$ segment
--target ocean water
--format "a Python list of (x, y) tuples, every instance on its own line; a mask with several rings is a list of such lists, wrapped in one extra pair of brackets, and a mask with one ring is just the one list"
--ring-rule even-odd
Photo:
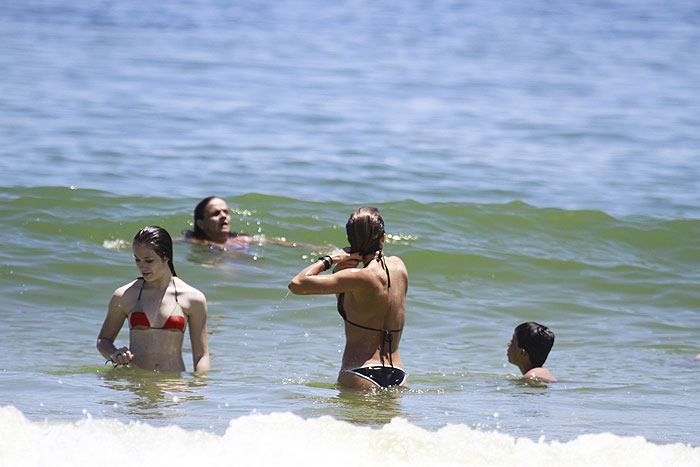
[[(0, 2), (0, 454), (0, 465), (174, 464), (317, 465), (329, 463), (383, 465), (700, 465), (700, 361), (700, 184), (700, 9), (692, 2), (479, 2), (365, 1), (212, 2), (178, 0), (159, 6), (132, 1), (77, 3), (31, 0)], [(188, 244), (175, 244), (177, 274), (206, 294), (212, 370), (207, 376), (162, 374), (106, 366), (94, 346), (112, 291), (137, 276), (129, 241), (142, 225), (159, 224), (176, 236), (191, 226), (193, 205), (207, 195), (223, 196), (232, 208), (233, 230), (312, 245), (293, 248), (267, 244), (224, 254)], [(350, 212), (362, 204), (380, 207), (389, 236), (386, 253), (403, 257), (409, 272), (406, 327), (400, 350), (410, 379), (407, 390), (356, 392), (335, 387), (343, 344), (343, 326), (330, 296), (290, 296), (285, 285), (295, 273), (324, 252), (345, 245), (344, 225)], [(546, 365), (561, 382), (542, 386), (521, 383), (506, 358), (506, 344), (517, 324), (530, 319), (548, 325), (558, 337)], [(193, 369), (186, 338), (185, 364)], [(128, 344), (126, 328), (117, 341)]]

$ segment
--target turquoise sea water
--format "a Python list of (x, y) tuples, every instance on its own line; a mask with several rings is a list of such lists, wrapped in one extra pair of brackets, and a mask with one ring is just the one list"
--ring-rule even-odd
[[(696, 62), (700, 11), (689, 2), (581, 2), (574, 5), (434, 2), (293, 2), (228, 4), (195, 0), (156, 7), (130, 2), (65, 5), (57, 1), (0, 4), (0, 243), (0, 465), (86, 465), (98, 457), (110, 465), (166, 459), (173, 463), (317, 464), (350, 449), (362, 463), (480, 465), (543, 463), (553, 465), (700, 465), (700, 362), (700, 268), (700, 65)], [(225, 254), (177, 243), (174, 262), (180, 277), (207, 294), (212, 370), (208, 377), (165, 375), (105, 366), (94, 345), (112, 291), (137, 275), (129, 245), (134, 233), (145, 224), (160, 224), (176, 236), (191, 226), (191, 211), (199, 199), (216, 193), (231, 205), (234, 230), (317, 246), (293, 248), (265, 244)], [(406, 327), (400, 350), (409, 375), (409, 390), (372, 393), (341, 391), (334, 385), (343, 344), (342, 324), (331, 297), (301, 297), (287, 294), (287, 281), (311, 260), (344, 242), (344, 224), (351, 210), (366, 203), (380, 207), (390, 236), (386, 251), (403, 258), (410, 272)], [(561, 382), (542, 387), (520, 383), (506, 359), (506, 343), (516, 325), (528, 319), (548, 324), (558, 337), (546, 365)]]

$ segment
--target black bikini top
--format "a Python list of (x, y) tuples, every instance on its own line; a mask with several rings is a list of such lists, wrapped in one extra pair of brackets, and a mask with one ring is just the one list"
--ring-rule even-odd
[(390, 342), (392, 339), (391, 333), (401, 332), (403, 328), (395, 330), (380, 329), (364, 326), (353, 322), (347, 319), (346, 315), (344, 311), (343, 304), (345, 293), (339, 293), (337, 301), (337, 308), (338, 312), (345, 322), (356, 327), (371, 331), (380, 332), (385, 334), (385, 340)]

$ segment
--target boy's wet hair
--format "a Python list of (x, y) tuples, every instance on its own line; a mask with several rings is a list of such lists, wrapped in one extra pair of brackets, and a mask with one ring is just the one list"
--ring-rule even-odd
[(535, 367), (542, 367), (554, 343), (555, 337), (554, 333), (547, 327), (535, 322), (526, 322), (519, 325), (515, 329), (515, 333), (517, 340), (517, 345), (528, 352), (531, 364)]

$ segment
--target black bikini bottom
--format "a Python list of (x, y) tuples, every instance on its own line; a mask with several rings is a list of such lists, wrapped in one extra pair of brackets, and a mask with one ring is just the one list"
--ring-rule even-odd
[(358, 368), (345, 370), (344, 372), (355, 374), (368, 380), (381, 387), (385, 388), (393, 386), (399, 386), (405, 382), (406, 374), (403, 369), (395, 367), (373, 364), (369, 364)]

